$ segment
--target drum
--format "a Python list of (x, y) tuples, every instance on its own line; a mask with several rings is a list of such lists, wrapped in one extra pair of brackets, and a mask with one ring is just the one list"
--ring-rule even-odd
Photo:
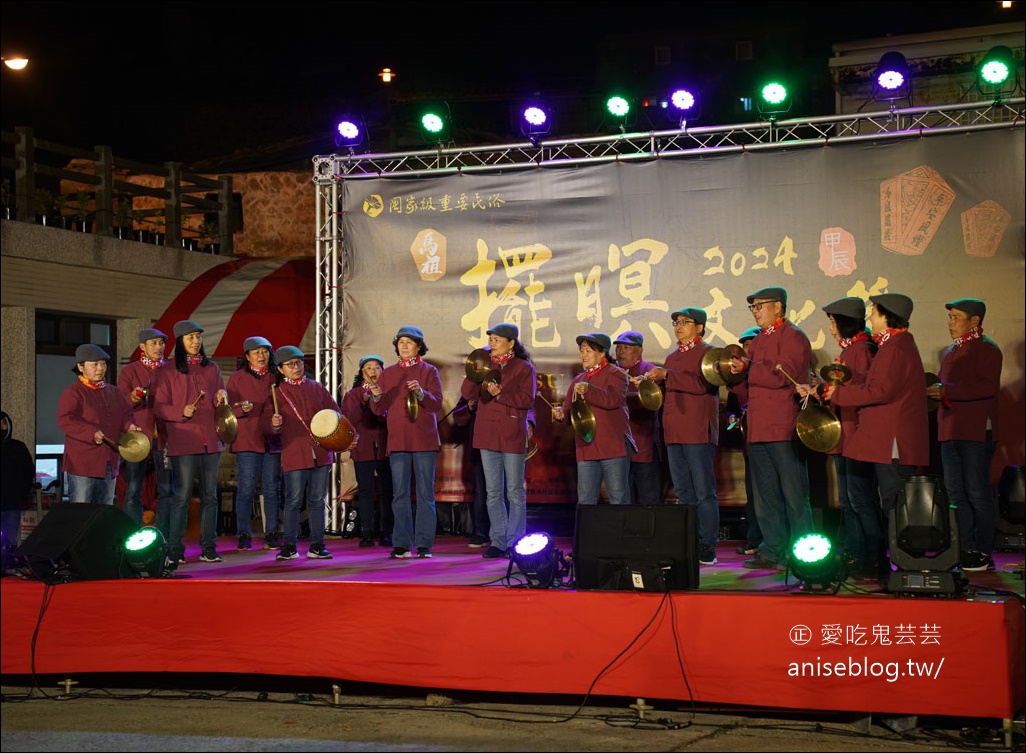
[(355, 438), (355, 433), (349, 420), (339, 412), (332, 409), (322, 409), (315, 414), (310, 423), (310, 430), (316, 442), (325, 449), (337, 452), (342, 452), (348, 449)]

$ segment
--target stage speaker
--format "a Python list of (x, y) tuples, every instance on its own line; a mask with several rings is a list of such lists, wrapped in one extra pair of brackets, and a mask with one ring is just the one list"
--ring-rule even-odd
[(129, 515), (111, 505), (84, 503), (60, 503), (50, 509), (17, 550), (17, 555), (26, 557), (34, 577), (48, 583), (60, 583), (78, 580), (94, 580), (117, 579), (131, 575), (124, 557), (124, 541), (139, 528)]
[(632, 505), (578, 505), (574, 543), (573, 564), (575, 587), (582, 590), (647, 591), (692, 590), (699, 587), (698, 531), (696, 506), (690, 505), (636, 506)]

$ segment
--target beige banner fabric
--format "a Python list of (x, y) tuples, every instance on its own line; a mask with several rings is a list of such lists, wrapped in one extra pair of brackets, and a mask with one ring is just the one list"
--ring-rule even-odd
[[(342, 343), (346, 385), (351, 384), (360, 356), (373, 352), (393, 361), (392, 339), (400, 326), (411, 323), (424, 328), (430, 361), (441, 370), (448, 410), (457, 400), (468, 354), (486, 343), (488, 327), (502, 321), (515, 322), (539, 372), (538, 455), (528, 462), (528, 501), (574, 502), (576, 486), (571, 429), (551, 425), (547, 401), (555, 401), (580, 367), (575, 336), (599, 330), (613, 337), (627, 329), (643, 332), (645, 359), (660, 364), (675, 345), (670, 313), (687, 305), (703, 308), (709, 313), (705, 340), (718, 347), (733, 343), (753, 322), (745, 296), (770, 284), (788, 289), (790, 318), (809, 335), (818, 367), (838, 354), (822, 306), (839, 297), (901, 291), (915, 301), (911, 324), (927, 372), (937, 372), (939, 355), (948, 344), (946, 301), (977, 296), (988, 304), (984, 330), (1004, 352), (1002, 440), (994, 463), (995, 479), (1006, 464), (1024, 464), (1024, 130), (1020, 128), (905, 139), (623, 163), (546, 167), (495, 174), (467, 173), (432, 177), (347, 180), (342, 186), (344, 267)], [(439, 500), (457, 501), (465, 494), (465, 444), (445, 421), (438, 484)], [(724, 446), (718, 457), (721, 501), (744, 503), (743, 466), (736, 450)]]

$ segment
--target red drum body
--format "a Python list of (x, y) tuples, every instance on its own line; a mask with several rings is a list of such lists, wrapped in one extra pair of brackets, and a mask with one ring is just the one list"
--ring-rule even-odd
[(337, 452), (343, 452), (349, 448), (355, 437), (354, 429), (348, 419), (340, 413), (332, 409), (322, 409), (315, 414), (310, 423), (310, 430), (316, 442), (326, 449)]

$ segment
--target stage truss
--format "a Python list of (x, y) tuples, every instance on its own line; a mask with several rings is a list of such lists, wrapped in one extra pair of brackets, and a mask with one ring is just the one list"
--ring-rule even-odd
[[(341, 347), (344, 319), (340, 301), (346, 278), (345, 246), (340, 219), (346, 208), (340, 205), (340, 185), (347, 180), (435, 176), (465, 172), (494, 172), (658, 159), (682, 159), (719, 154), (795, 148), (815, 148), (838, 144), (927, 137), (936, 135), (1024, 127), (1024, 97), (989, 102), (970, 102), (811, 118), (765, 121), (723, 126), (697, 127), (571, 139), (540, 140), (488, 146), (460, 147), (448, 146), (394, 153), (321, 155), (313, 157), (313, 182), (317, 188), (316, 217), (316, 376), (337, 399), (341, 399), (343, 382)], [(326, 514), (326, 531), (341, 534), (346, 508), (340, 496), (340, 471), (335, 464)]]

